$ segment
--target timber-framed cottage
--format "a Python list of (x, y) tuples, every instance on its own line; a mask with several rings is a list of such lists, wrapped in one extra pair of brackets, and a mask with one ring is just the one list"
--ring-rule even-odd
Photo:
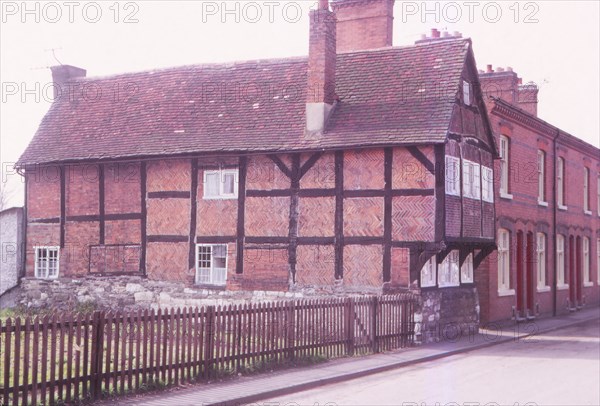
[[(438, 31), (410, 46), (392, 47), (393, 0), (338, 0), (311, 11), (309, 57), (190, 66), (88, 79), (85, 70), (65, 65), (51, 68), (58, 96), (18, 164), (26, 180), (26, 276), (33, 278), (135, 275), (158, 281), (180, 281), (188, 285), (230, 290), (338, 290), (350, 292), (381, 292), (412, 288), (448, 305), (468, 296), (469, 314), (476, 312), (477, 300), (473, 275), (479, 263), (495, 248), (493, 161), (497, 154), (480, 87), (471, 41), (458, 35), (441, 36)], [(90, 88), (100, 97), (89, 97)]]

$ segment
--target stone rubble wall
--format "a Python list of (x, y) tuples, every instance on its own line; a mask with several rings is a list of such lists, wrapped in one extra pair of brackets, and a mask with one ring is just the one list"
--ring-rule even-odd
[(477, 289), (473, 287), (453, 287), (448, 288), (425, 290), (421, 291), (421, 308), (417, 311), (415, 318), (417, 333), (417, 339), (424, 343), (444, 341), (454, 341), (462, 337), (475, 335), (478, 331), (480, 322), (480, 309)]
[(16, 302), (18, 306), (29, 308), (45, 308), (53, 310), (74, 310), (84, 308), (102, 310), (114, 310), (157, 309), (161, 308), (215, 306), (233, 304), (255, 303), (269, 301), (297, 300), (304, 298), (324, 298), (372, 295), (375, 292), (350, 293), (333, 289), (329, 292), (313, 288), (299, 289), (289, 292), (267, 291), (242, 291), (214, 290), (188, 287), (185, 283), (156, 281), (134, 276), (120, 276), (108, 278), (97, 277), (71, 278), (59, 278), (55, 280), (43, 280), (25, 277), (22, 281)]

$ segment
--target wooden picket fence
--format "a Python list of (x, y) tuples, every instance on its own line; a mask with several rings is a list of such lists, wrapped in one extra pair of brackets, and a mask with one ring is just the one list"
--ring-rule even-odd
[(157, 386), (213, 379), (232, 373), (257, 370), (293, 360), (315, 357), (330, 358), (392, 350), (412, 345), (414, 337), (414, 312), (418, 298), (411, 294), (358, 298), (312, 300), (196, 308), (172, 309), (168, 311), (98, 312), (88, 315), (65, 315), (22, 320), (18, 318), (0, 322), (0, 404), (25, 405), (68, 403), (153, 388)]

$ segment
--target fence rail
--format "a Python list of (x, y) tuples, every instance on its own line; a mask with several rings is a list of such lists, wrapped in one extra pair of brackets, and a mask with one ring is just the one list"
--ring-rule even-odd
[(405, 347), (414, 342), (414, 312), (417, 298), (411, 294), (389, 296), (235, 305), (221, 307), (187, 308), (167, 311), (101, 312), (85, 315), (66, 315), (22, 320), (17, 318), (0, 322), (0, 404), (50, 404), (100, 398), (109, 394), (120, 394), (160, 385), (213, 379), (228, 373), (249, 371), (292, 360), (313, 357), (330, 358), (384, 351)]

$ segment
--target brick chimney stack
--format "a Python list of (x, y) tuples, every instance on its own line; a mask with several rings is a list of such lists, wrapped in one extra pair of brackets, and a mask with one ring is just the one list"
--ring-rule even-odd
[(54, 96), (54, 101), (58, 100), (63, 94), (68, 94), (66, 83), (74, 79), (86, 77), (87, 72), (83, 69), (74, 66), (68, 65), (58, 65), (50, 68), (52, 73), (53, 86)]
[(310, 32), (308, 66), (308, 75), (306, 107), (306, 131), (319, 133), (324, 130), (326, 121), (337, 97), (335, 93), (336, 51), (336, 21), (335, 14), (329, 10), (329, 0), (319, 0), (319, 8), (310, 11)]
[(486, 72), (480, 71), (479, 74), (480, 81), (485, 101), (488, 106), (491, 103), (490, 96), (499, 98), (517, 107), (522, 109), (537, 117), (537, 108), (539, 87), (534, 83), (529, 83), (522, 86), (522, 80), (511, 67), (504, 68), (498, 67), (494, 70), (492, 65), (487, 65)]
[(337, 18), (337, 46), (338, 52), (355, 51), (381, 48), (392, 46), (393, 26), (393, 9), (395, 0), (332, 0), (332, 6)]

